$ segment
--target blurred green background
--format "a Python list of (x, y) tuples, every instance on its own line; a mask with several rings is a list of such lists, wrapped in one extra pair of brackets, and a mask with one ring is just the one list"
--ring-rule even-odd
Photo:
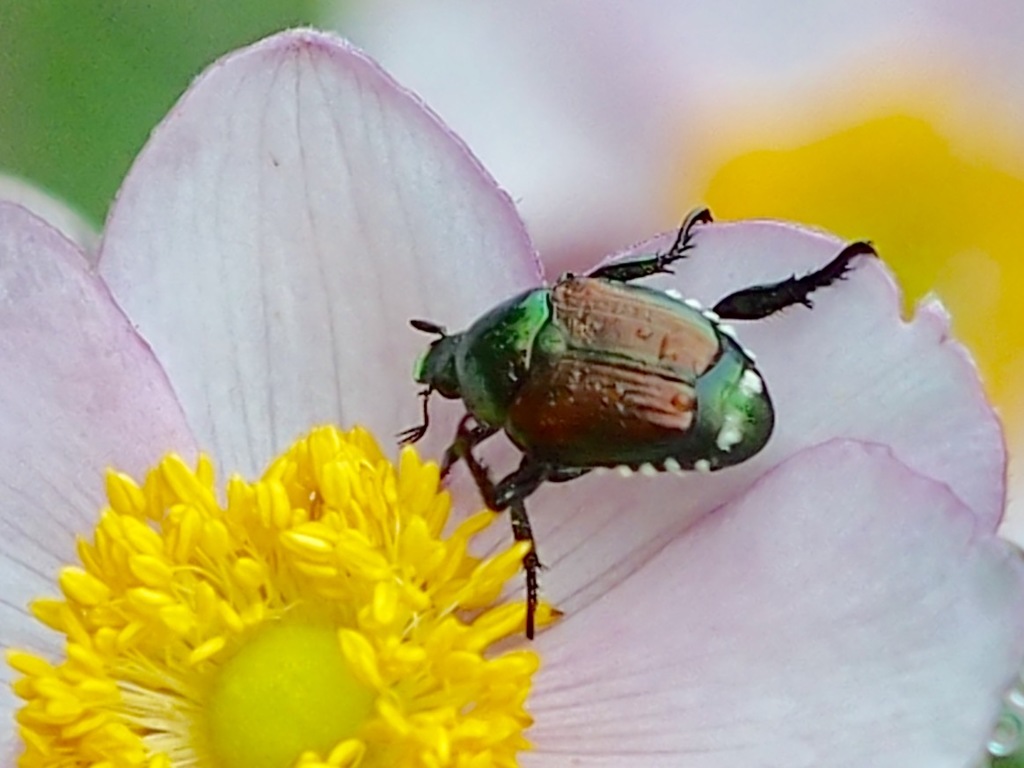
[(0, 168), (31, 180), (73, 204), (96, 223), (102, 221), (111, 200), (134, 157), (150, 133), (194, 77), (219, 55), (282, 28), (313, 23), (322, 4), (311, 0), (260, 0), (256, 2), (226, 2), (222, 0), (167, 0), (163, 2), (134, 2), (130, 0), (1, 0), (0, 5), (0, 135)]

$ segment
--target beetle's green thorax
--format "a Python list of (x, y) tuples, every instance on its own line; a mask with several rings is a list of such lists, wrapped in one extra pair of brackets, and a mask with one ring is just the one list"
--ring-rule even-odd
[(504, 427), (509, 406), (528, 374), (531, 353), (537, 336), (551, 320), (550, 291), (541, 287), (522, 293), (497, 306), (478, 320), (462, 334), (462, 339), (455, 354), (455, 363), (460, 394), (469, 412), (482, 423), (500, 427)]
[(463, 337), (462, 333), (443, 336), (432, 343), (428, 349), (417, 361), (414, 368), (414, 378), (417, 383), (424, 384), (444, 397), (450, 399), (461, 398), (461, 394), (456, 367), (456, 354)]

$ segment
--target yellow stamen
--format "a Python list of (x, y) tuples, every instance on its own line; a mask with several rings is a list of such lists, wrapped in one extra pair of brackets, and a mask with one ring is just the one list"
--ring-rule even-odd
[[(468, 542), (497, 516), (487, 512), (470, 517), (444, 539), (451, 501), (438, 487), (438, 468), (404, 449), (396, 471), (366, 432), (320, 428), (275, 460), (257, 483), (231, 478), (225, 506), (217, 500), (212, 464), (203, 456), (194, 471), (175, 455), (164, 459), (141, 486), (113, 471), (107, 478), (108, 502), (91, 541), (78, 542), (82, 567), (63, 568), (58, 582), (65, 599), (35, 601), (33, 615), (67, 637), (67, 659), (55, 665), (25, 651), (9, 651), (8, 662), (21, 676), (12, 687), (26, 703), (16, 717), (25, 749), (18, 763), (24, 768), (71, 766), (241, 768), (377, 766), (515, 765), (530, 719), (523, 707), (539, 658), (528, 650), (485, 656), (491, 645), (523, 631), (523, 604), (494, 605), (506, 582), (517, 574), (526, 545), (518, 544), (484, 562), (468, 554)], [(554, 620), (549, 605), (537, 612), (540, 626)]]

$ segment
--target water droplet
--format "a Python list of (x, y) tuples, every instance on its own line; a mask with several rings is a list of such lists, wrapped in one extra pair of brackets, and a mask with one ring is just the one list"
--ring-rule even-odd
[(1019, 716), (1024, 715), (1024, 691), (1019, 686), (1015, 686), (1006, 694), (1005, 701), (1007, 708)]
[(1020, 719), (1012, 714), (1004, 712), (997, 723), (989, 740), (987, 746), (989, 753), (996, 757), (1006, 757), (1017, 751), (1021, 744), (1022, 730), (1022, 723)]

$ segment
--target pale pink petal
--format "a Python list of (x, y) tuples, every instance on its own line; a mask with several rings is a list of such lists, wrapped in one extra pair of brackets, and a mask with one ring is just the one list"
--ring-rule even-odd
[[(508, 295), (540, 280), (530, 243), (509, 199), (437, 118), (360, 53), (337, 39), (308, 30), (279, 35), (214, 64), (194, 85), (151, 138), (121, 189), (102, 247), (100, 269), (117, 297), (164, 363), (198, 438), (231, 468), (254, 473), (275, 452), (315, 422), (366, 423), (383, 437), (420, 420), (410, 368), (430, 339), (408, 327), (408, 319), (421, 316), (458, 328)], [(450, 420), (440, 432), (450, 435)]]
[[(671, 224), (673, 201), (700, 198), (717, 166), (740, 148), (800, 145), (845, 120), (874, 115), (881, 109), (924, 110), (947, 134), (962, 135), (984, 118), (1018, 148), (1024, 129), (1024, 101), (1019, 73), (1024, 67), (1024, 17), (1016, 0), (982, 2), (885, 2), (766, 4), (761, 0), (719, 3), (601, 0), (582, 2), (450, 0), (442, 4), (378, 0), (359, 3), (334, 1), (334, 24), (442, 113), (516, 199), (551, 274), (585, 269), (595, 254)], [(893, 219), (910, 211), (893, 211)]]
[[(947, 317), (935, 303), (926, 304), (909, 324), (899, 318), (900, 297), (889, 276), (875, 259), (860, 259), (847, 280), (814, 294), (815, 309), (796, 307), (758, 323), (735, 323), (740, 340), (755, 353), (778, 412), (774, 434), (764, 452), (742, 465), (707, 475), (641, 477), (589, 476), (565, 484), (544, 486), (528, 503), (541, 561), (548, 567), (541, 576), (546, 595), (564, 610), (577, 610), (645, 562), (667, 540), (678, 535), (702, 515), (736, 497), (767, 470), (801, 448), (842, 436), (889, 445), (897, 456), (916, 471), (949, 485), (990, 531), (994, 529), (1003, 508), (1005, 454), (998, 420), (985, 400), (976, 371), (963, 348), (949, 337)], [(692, 257), (676, 265), (676, 276), (645, 283), (676, 288), (710, 305), (729, 292), (759, 282), (778, 280), (827, 262), (842, 246), (833, 238), (778, 223), (747, 222), (707, 227), (698, 233)], [(515, 469), (515, 459), (506, 455), (491, 459), (495, 475)], [(471, 504), (477, 499), (460, 469), (456, 487)], [(667, 246), (663, 238), (639, 249), (648, 252)]]
[[(26, 618), (26, 605), (30, 599), (54, 593), (55, 571), (74, 557), (74, 536), (94, 523), (104, 502), (104, 471), (112, 466), (139, 477), (162, 452), (175, 451), (192, 457), (194, 445), (182, 414), (160, 366), (112, 299), (102, 282), (89, 272), (81, 252), (55, 230), (19, 205), (0, 202), (0, 377), (0, 576), (0, 646), (49, 647), (54, 641), (41, 625)], [(11, 704), (6, 684), (0, 687), (0, 713)], [(0, 681), (10, 680), (11, 670), (0, 664)]]
[(21, 178), (0, 173), (0, 200), (16, 203), (27, 209), (51, 225), (80, 248), (90, 263), (95, 263), (99, 235), (96, 229), (78, 212), (65, 202), (51, 195), (39, 187)]
[[(993, 530), (1002, 515), (1005, 496), (1005, 454), (1000, 424), (985, 397), (977, 371), (966, 350), (950, 336), (948, 317), (936, 300), (925, 301), (910, 322), (900, 319), (902, 297), (883, 261), (861, 257), (846, 280), (813, 293), (814, 310), (797, 306), (762, 321), (734, 323), (740, 339), (755, 354), (776, 406), (777, 428), (768, 449), (750, 465), (755, 473), (803, 447), (835, 437), (851, 437), (890, 445), (898, 457), (917, 471), (945, 483)], [(661, 282), (711, 305), (730, 292), (753, 284), (772, 282), (825, 265), (846, 244), (832, 236), (770, 221), (712, 226), (698, 234), (693, 256), (677, 267), (675, 277)]]
[(1000, 699), (1024, 658), (1024, 568), (1017, 552), (995, 538), (945, 486), (915, 473), (883, 447), (836, 440), (795, 455), (760, 479), (743, 497), (710, 514), (586, 608), (568, 615), (536, 641), (545, 661), (529, 703), (535, 722), (529, 734), (537, 749), (524, 757), (524, 765), (648, 766), (803, 768), (902, 768), (909, 765), (963, 768), (979, 757), (1000, 710)]
[[(476, 0), (428, 4), (381, 0), (371, 3), (345, 4), (336, 27), (380, 60), (387, 70), (426, 99), (448, 122), (514, 196), (547, 265), (567, 251), (592, 256), (668, 225), (661, 196), (676, 170), (679, 148), (690, 148), (693, 85), (706, 75), (697, 68), (666, 66), (682, 48), (692, 52), (694, 40), (681, 47), (679, 30), (688, 29), (699, 8), (680, 3), (676, 13), (665, 12), (666, 3), (658, 2), (661, 13), (629, 3), (480, 2)], [(465, 76), (468, 62), (473, 75)]]

